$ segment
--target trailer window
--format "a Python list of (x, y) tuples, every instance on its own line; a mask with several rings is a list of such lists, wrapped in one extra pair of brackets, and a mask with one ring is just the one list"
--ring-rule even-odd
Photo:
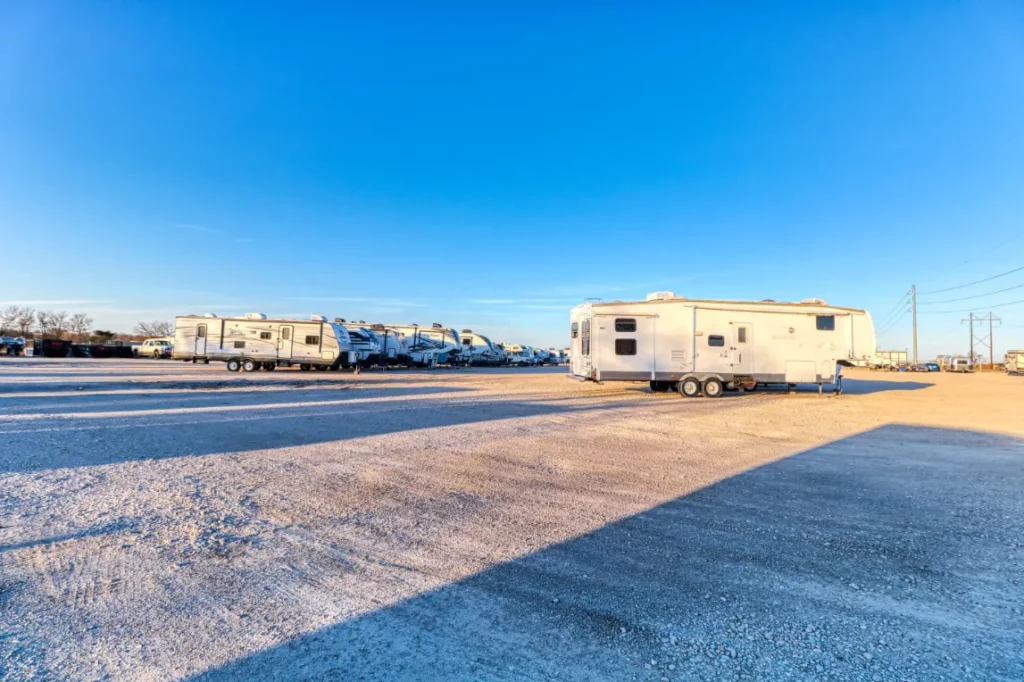
[(291, 327), (282, 327), (281, 330), (281, 336), (282, 340), (291, 340)]
[(260, 332), (260, 339), (264, 340), (268, 340), (271, 339), (271, 332), (267, 331), (263, 331), (265, 332)]
[(197, 337), (201, 338), (205, 338), (207, 333), (207, 327), (204, 325), (200, 325), (197, 330)]
[(715, 347), (723, 347), (725, 344), (725, 337), (720, 335), (708, 335), (708, 345)]
[(318, 345), (320, 341), (320, 337), (317, 335), (307, 335), (305, 338), (305, 345)]
[(820, 315), (816, 317), (816, 326), (817, 330), (832, 331), (835, 329), (835, 317), (832, 315)]
[(637, 349), (637, 344), (636, 339), (615, 339), (615, 355), (636, 355)]
[(737, 343), (747, 343), (746, 333), (747, 331), (746, 327), (738, 327), (738, 334)]
[(571, 326), (571, 337), (573, 338), (577, 338), (578, 334), (578, 329), (579, 327), (578, 322), (573, 322)]
[(590, 320), (585, 320), (583, 323), (581, 346), (581, 354), (584, 356), (590, 356)]
[(235, 341), (234, 344), (234, 348), (239, 349), (245, 348), (245, 341)]
[(615, 320), (615, 332), (636, 332), (636, 319), (626, 319), (620, 318)]

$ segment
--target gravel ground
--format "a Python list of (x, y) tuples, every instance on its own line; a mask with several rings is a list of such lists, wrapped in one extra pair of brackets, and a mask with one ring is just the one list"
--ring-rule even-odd
[(278, 372), (230, 375), (220, 366), (194, 366), (171, 362), (0, 359), (0, 679), (237, 680), (474, 680), (1024, 680), (1024, 417), (1024, 377), (851, 372), (843, 397), (758, 392), (710, 400), (651, 394), (644, 385), (572, 383), (561, 369), (362, 373)]

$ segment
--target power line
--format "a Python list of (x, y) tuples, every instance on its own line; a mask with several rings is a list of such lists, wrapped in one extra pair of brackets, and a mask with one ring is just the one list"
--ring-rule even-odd
[(940, 293), (968, 287), (995, 279), (1017, 272), (1024, 270), (1024, 265), (1015, 269), (986, 278), (965, 284), (947, 288), (925, 292), (921, 292), (922, 295)]
[(921, 303), (921, 305), (925, 305), (949, 303), (967, 300), (996, 294), (1017, 289), (1024, 288), (1024, 284), (1022, 284), (999, 290), (971, 296), (954, 299), (950, 299), (939, 301), (933, 301)]
[(900, 306), (910, 295), (910, 291), (907, 291), (900, 299), (887, 314), (883, 317), (879, 323), (879, 326), (884, 326), (891, 318), (892, 314), (898, 310)]
[[(921, 314), (944, 314), (957, 313), (972, 312), (978, 310), (976, 306), (975, 308), (955, 310), (937, 311), (927, 311)], [(992, 308), (997, 308), (1010, 306), (1024, 303), (1024, 298), (1016, 301), (1007, 302), (991, 305), (986, 304), (980, 307), (985, 309)]]
[(902, 320), (910, 311), (909, 309), (905, 309), (902, 315), (897, 317), (884, 329), (877, 334), (880, 336), (887, 333), (894, 328), (896, 324)]

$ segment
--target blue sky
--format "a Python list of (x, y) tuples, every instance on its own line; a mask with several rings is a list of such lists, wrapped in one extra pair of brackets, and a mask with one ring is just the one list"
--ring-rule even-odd
[[(0, 6), (0, 226), (7, 235), (0, 256), (4, 285), (0, 300), (91, 312), (98, 326), (127, 330), (137, 321), (189, 312), (302, 314), (473, 327), (499, 340), (564, 346), (568, 308), (583, 297), (634, 298), (662, 288), (693, 297), (795, 300), (815, 296), (885, 317), (913, 282), (926, 291), (954, 286), (1023, 266), (1024, 150), (1024, 7), (1018, 3), (886, 2), (727, 6), (716, 3), (436, 5), (302, 7), (265, 3), (5, 3)], [(925, 314), (921, 307), (921, 354), (963, 351), (967, 335), (958, 313)], [(995, 347), (1024, 347), (1024, 304), (993, 309), (1005, 322)], [(1024, 271), (945, 295), (954, 299), (1024, 283)], [(1024, 299), (1023, 289), (930, 309), (957, 310)], [(910, 345), (909, 316), (878, 339), (881, 347)]]

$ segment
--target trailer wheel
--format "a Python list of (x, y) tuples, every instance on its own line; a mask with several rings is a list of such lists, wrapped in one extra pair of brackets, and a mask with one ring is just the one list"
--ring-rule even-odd
[(329, 369), (329, 367), (325, 365), (316, 365), (315, 368), (318, 371), (325, 371)]
[(313, 366), (307, 363), (300, 363), (299, 367), (301, 371), (309, 371), (311, 368)]
[(263, 369), (266, 371), (271, 371), (275, 370), (277, 366), (275, 362), (267, 362), (263, 363)]
[(227, 370), (232, 372), (236, 372), (240, 370), (241, 366), (241, 361), (236, 358), (232, 358), (227, 361), (226, 366)]
[(720, 380), (712, 377), (705, 380), (702, 391), (703, 390), (704, 397), (715, 398), (721, 397), (723, 393), (723, 385)]
[(701, 387), (700, 382), (695, 378), (691, 377), (683, 380), (678, 384), (678, 391), (681, 396), (690, 397), (696, 397), (700, 392)]
[(243, 371), (248, 372), (254, 372), (260, 367), (260, 363), (257, 362), (251, 359), (245, 359), (242, 363), (242, 367)]
[(652, 392), (667, 392), (671, 390), (672, 382), (666, 381), (657, 381), (653, 380), (649, 382)]
[(757, 389), (757, 385), (755, 382), (755, 384), (742, 387), (744, 392), (753, 392)]

